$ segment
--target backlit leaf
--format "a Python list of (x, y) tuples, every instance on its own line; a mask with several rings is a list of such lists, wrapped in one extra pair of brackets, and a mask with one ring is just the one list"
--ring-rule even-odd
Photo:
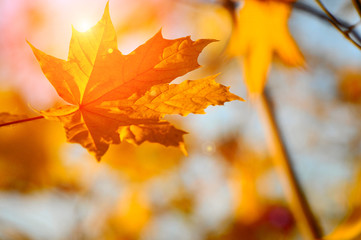
[(146, 141), (159, 143), (168, 146), (177, 146), (184, 150), (183, 137), (185, 132), (176, 128), (161, 118), (166, 114), (175, 114), (186, 115), (190, 113), (204, 113), (204, 108), (210, 105), (222, 105), (226, 102), (243, 99), (229, 92), (228, 88), (214, 81), (214, 76), (200, 80), (186, 81), (178, 85), (169, 83), (175, 79), (199, 67), (197, 59), (202, 50), (210, 43), (216, 40), (209, 39), (191, 40), (189, 36), (172, 40), (164, 39), (160, 32), (128, 55), (123, 55), (117, 48), (117, 42), (116, 33), (110, 19), (108, 3), (103, 16), (95, 26), (86, 32), (78, 32), (74, 28), (70, 44), (68, 60), (62, 60), (46, 54), (30, 45), (44, 73), (61, 97), (70, 104), (40, 112), (46, 118), (60, 120), (64, 125), (68, 141), (81, 144), (99, 160), (107, 150), (110, 144), (117, 144), (124, 140), (138, 144)]

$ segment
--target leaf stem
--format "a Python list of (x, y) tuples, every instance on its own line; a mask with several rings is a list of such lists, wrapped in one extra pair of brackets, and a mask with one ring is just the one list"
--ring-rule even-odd
[(290, 157), (283, 140), (281, 134), (275, 115), (274, 110), (272, 106), (266, 90), (258, 99), (258, 111), (260, 115), (267, 133), (267, 142), (277, 171), (281, 180), (286, 197), (295, 218), (302, 234), (303, 234), (305, 239), (320, 239), (322, 236), (322, 232), (315, 218), (304, 194), (291, 163)]
[(1, 127), (5, 126), (12, 125), (25, 122), (32, 121), (44, 118), (44, 116), (37, 116), (35, 117), (29, 118), (17, 120), (5, 123), (1, 123), (0, 126)]

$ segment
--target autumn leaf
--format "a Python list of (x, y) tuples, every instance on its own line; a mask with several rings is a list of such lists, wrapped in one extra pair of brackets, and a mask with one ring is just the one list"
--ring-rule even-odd
[(324, 237), (323, 240), (337, 240), (341, 239), (354, 240), (360, 239), (361, 235), (361, 184), (360, 186), (361, 180), (361, 172), (359, 171), (355, 180), (351, 193), (349, 197), (349, 210), (347, 215), (340, 223), (332, 232)]
[(270, 66), (275, 55), (279, 57), (284, 64), (291, 66), (304, 66), (304, 59), (294, 40), (288, 30), (287, 22), (291, 12), (291, 4), (294, 0), (279, 1), (267, 0), (245, 0), (243, 6), (240, 10), (236, 20), (236, 24), (229, 46), (229, 54), (233, 56), (243, 56), (243, 68), (246, 86), (251, 94), (258, 94), (263, 92)]
[(190, 113), (204, 113), (203, 109), (210, 105), (222, 105), (226, 102), (243, 99), (229, 92), (228, 88), (215, 82), (215, 75), (201, 80), (187, 81), (180, 84), (168, 84), (174, 79), (200, 67), (197, 59), (203, 48), (216, 40), (208, 39), (203, 39), (192, 41), (189, 36), (172, 40), (164, 39), (160, 32), (128, 55), (123, 55), (117, 48), (117, 37), (109, 15), (109, 4), (107, 4), (102, 18), (96, 25), (86, 32), (79, 32), (73, 29), (69, 50), (68, 60), (62, 60), (46, 54), (30, 45), (44, 73), (59, 95), (70, 104), (40, 112), (45, 118), (60, 120), (64, 125), (68, 142), (80, 144), (97, 157), (98, 161), (104, 155), (110, 144), (117, 144), (123, 141), (127, 141), (139, 144), (145, 141), (155, 142), (168, 146), (175, 146), (183, 148), (183, 136), (185, 132), (176, 128), (166, 121), (162, 119), (165, 114), (175, 114), (186, 115)]
[(341, 72), (339, 78), (337, 89), (339, 96), (342, 101), (350, 103), (357, 104), (361, 103), (361, 75), (359, 71), (349, 70), (346, 69)]
[(335, 240), (344, 239), (353, 240), (360, 239), (361, 233), (361, 207), (357, 206), (351, 211), (350, 215), (347, 216), (341, 224), (336, 227), (333, 232), (323, 238), (323, 240)]
[(122, 141), (122, 144), (113, 146), (101, 160), (121, 175), (127, 181), (141, 183), (145, 182), (152, 178), (161, 176), (167, 173), (178, 166), (183, 158), (182, 152), (174, 148), (168, 148), (159, 144), (153, 144), (149, 142), (145, 142), (140, 146)]
[(150, 203), (150, 201), (146, 195), (144, 189), (140, 188), (141, 189), (128, 189), (124, 190), (124, 194), (120, 196), (111, 214), (109, 215), (105, 225), (105, 231), (106, 239), (139, 239), (143, 229), (147, 226), (152, 219), (152, 209)]

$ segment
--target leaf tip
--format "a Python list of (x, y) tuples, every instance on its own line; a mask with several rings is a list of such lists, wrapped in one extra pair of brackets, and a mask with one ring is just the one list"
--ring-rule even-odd
[(197, 39), (199, 40), (195, 40), (201, 42), (204, 47), (205, 47), (211, 43), (215, 42), (219, 42), (219, 40), (215, 39)]
[(186, 156), (188, 156), (188, 153), (186, 148), (184, 142), (180, 142), (178, 148), (179, 146), (180, 151)]
[(162, 34), (163, 28), (161, 27), (155, 35), (154, 37), (161, 38), (159, 39), (164, 39), (163, 32)]
[(241, 97), (240, 97), (237, 95), (233, 94), (235, 99), (233, 100), (238, 100), (243, 102), (247, 101)]
[(72, 33), (73, 35), (79, 33), (79, 31), (75, 28), (73, 24), (71, 26), (72, 30)]
[(38, 61), (40, 61), (40, 56), (43, 55), (44, 55), (44, 53), (31, 44), (27, 39), (26, 41), (27, 43), (31, 48), (33, 52), (33, 53)]
[(227, 87), (227, 89), (230, 94), (230, 101), (238, 100), (239, 101), (245, 102), (246, 100), (243, 98), (237, 95), (232, 93), (229, 91), (230, 87)]
[(103, 155), (95, 154), (95, 157), (98, 163), (100, 163), (101, 159)]
[(109, 18), (110, 18), (109, 7), (109, 0), (108, 0), (106, 4), (102, 18), (102, 19)]
[[(229, 89), (230, 91), (230, 86), (225, 86), (227, 90), (230, 94), (230, 101), (237, 100), (242, 101), (246, 101), (246, 100), (239, 96), (230, 92)], [(208, 79), (214, 83), (216, 83), (220, 85), (222, 85), (216, 82), (216, 78), (222, 74), (220, 73), (218, 73), (208, 77)]]
[(26, 43), (30, 46), (33, 51), (35, 50), (33, 49), (37, 49), (27, 40), (26, 39)]
[(104, 13), (109, 12), (109, 0), (108, 0), (106, 4)]

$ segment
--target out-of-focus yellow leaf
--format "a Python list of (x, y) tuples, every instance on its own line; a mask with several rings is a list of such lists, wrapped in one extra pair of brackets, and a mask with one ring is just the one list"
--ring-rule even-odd
[(262, 180), (274, 169), (272, 165), (264, 151), (253, 147), (240, 136), (230, 134), (217, 143), (217, 151), (229, 165), (230, 169), (228, 173), (228, 182), (233, 199), (233, 221), (228, 226), (226, 231), (220, 235), (219, 234), (206, 239), (215, 240), (236, 240), (240, 239), (255, 240), (261, 240), (266, 239), (270, 240), (291, 239), (296, 225), (291, 212), (277, 197), (269, 196), (269, 192), (274, 192), (274, 186)]
[(151, 211), (150, 205), (144, 193), (140, 191), (134, 190), (128, 190), (119, 200), (117, 205), (112, 214), (109, 218), (106, 229), (105, 234), (107, 240), (126, 239), (139, 239), (141, 233), (143, 229), (149, 221), (151, 217), (152, 212)]
[(218, 44), (213, 44), (207, 47), (207, 53), (206, 58), (207, 64), (207, 68), (211, 68), (218, 69), (222, 63), (223, 59), (221, 59), (222, 54), (228, 45), (229, 37), (232, 31), (232, 19), (230, 15), (228, 10), (223, 6), (219, 4), (212, 4), (208, 1), (204, 1), (204, 3), (197, 3), (200, 5), (196, 7), (197, 11), (190, 11), (185, 18), (189, 24), (195, 27), (194, 31), (197, 36), (211, 38), (219, 40)]
[[(59, 149), (65, 140), (61, 133), (60, 129), (54, 123), (42, 120), (38, 120), (33, 122), (14, 125), (0, 128), (0, 189), (22, 191), (26, 192), (41, 189), (58, 186), (59, 187), (71, 188), (76, 187), (74, 175), (68, 173), (65, 168), (59, 157)], [(6, 111), (22, 112), (20, 113), (30, 114), (26, 104), (16, 93), (9, 91), (0, 93), (0, 109)]]
[(357, 71), (353, 70), (347, 70), (342, 72), (340, 78), (338, 86), (338, 90), (341, 100), (348, 102), (357, 104), (361, 102), (361, 73)]
[[(238, 96), (231, 94), (225, 86), (216, 83), (212, 80), (202, 80), (196, 83), (190, 81), (178, 86), (174, 85), (166, 86), (174, 79), (200, 67), (197, 59), (202, 50), (210, 43), (216, 41), (211, 39), (200, 39), (193, 42), (189, 36), (172, 40), (164, 39), (160, 32), (128, 55), (123, 55), (117, 48), (117, 36), (109, 15), (109, 5), (107, 4), (103, 17), (95, 26), (86, 32), (81, 33), (73, 29), (67, 61), (50, 56), (30, 45), (45, 74), (60, 96), (71, 105), (58, 108), (54, 108), (41, 112), (46, 118), (56, 118), (63, 122), (69, 142), (79, 143), (90, 152), (94, 154), (98, 160), (105, 154), (110, 144), (116, 144), (120, 143), (119, 131), (123, 131), (123, 139), (130, 140), (137, 144), (147, 141), (183, 148), (183, 136), (184, 132), (175, 128), (161, 118), (166, 114), (174, 114), (203, 113), (203, 109), (210, 105), (221, 105), (228, 101), (243, 100)], [(143, 111), (140, 105), (148, 107), (153, 111)], [(199, 91), (206, 92), (209, 96), (201, 95)], [(143, 102), (147, 99), (152, 102)], [(167, 100), (159, 102), (159, 99)]]
[(335, 228), (330, 234), (323, 238), (325, 240), (359, 240), (361, 237), (361, 172), (360, 172), (357, 180), (354, 186), (355, 186), (351, 195), (351, 208), (347, 217), (342, 221), (340, 225)]
[[(170, 21), (169, 17), (177, 11), (177, 7), (178, 1), (150, 0), (138, 0), (136, 1), (132, 1), (133, 5), (129, 7), (128, 11), (124, 14), (125, 16), (124, 20), (118, 23), (116, 29), (118, 36), (121, 35), (125, 36), (130, 33), (137, 32), (141, 33), (154, 31), (158, 29), (166, 23)], [(119, 6), (124, 3), (119, 2)]]
[(231, 56), (243, 56), (243, 68), (246, 85), (250, 94), (258, 94), (262, 92), (265, 85), (267, 77), (274, 55), (276, 55), (286, 64), (290, 66), (304, 66), (304, 59), (295, 42), (289, 32), (287, 23), (291, 10), (291, 4), (294, 0), (281, 1), (267, 0), (245, 0), (244, 3), (237, 16), (235, 28), (230, 42), (228, 51)]
[(132, 182), (143, 182), (148, 180), (153, 177), (166, 173), (180, 164), (182, 157), (184, 157), (182, 153), (176, 149), (172, 148), (168, 148), (159, 144), (145, 143), (137, 147), (131, 144), (125, 142), (119, 145), (110, 148), (109, 153), (104, 156), (104, 163), (108, 164), (128, 180)]
[(241, 136), (234, 135), (222, 140), (217, 144), (217, 148), (223, 157), (231, 166), (231, 170), (229, 173), (229, 183), (232, 190), (234, 202), (236, 203), (234, 214), (238, 221), (244, 224), (252, 224), (257, 221), (264, 213), (266, 207), (263, 203), (263, 200), (258, 188), (257, 182), (262, 175), (268, 172), (271, 167), (264, 154), (255, 150), (248, 144), (242, 141)]
[(354, 208), (349, 216), (330, 234), (323, 238), (325, 240), (356, 240), (360, 239), (361, 235), (361, 206), (359, 206)]

